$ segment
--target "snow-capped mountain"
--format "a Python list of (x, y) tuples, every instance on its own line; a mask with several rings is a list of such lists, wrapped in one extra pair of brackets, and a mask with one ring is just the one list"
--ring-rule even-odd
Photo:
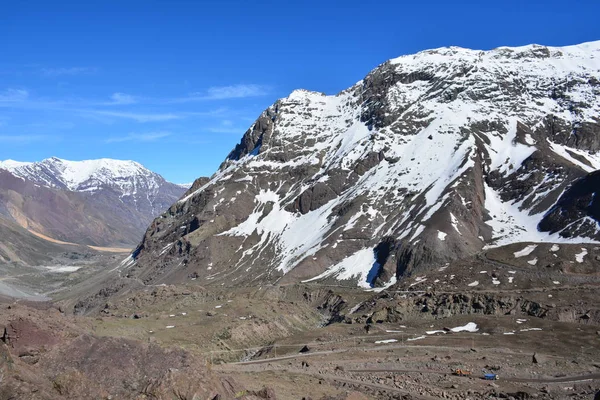
[(390, 60), (376, 68), (357, 84), (333, 97), (298, 89), (263, 112), (210, 180), (199, 182), (179, 201), (151, 224), (146, 236), (125, 266), (147, 282), (177, 282), (192, 276), (203, 284), (215, 283), (223, 285), (310, 280), (352, 280), (362, 286), (389, 285), (408, 273), (435, 267), (452, 260), (477, 253), (487, 247), (525, 241), (600, 241), (597, 190), (582, 190), (583, 182), (598, 182), (593, 173), (600, 165), (600, 41), (560, 48), (535, 45), (479, 51), (454, 47), (431, 50)]
[(7, 169), (15, 175), (47, 187), (85, 192), (95, 192), (103, 189), (110, 188), (119, 192), (124, 196), (131, 196), (136, 194), (138, 190), (148, 190), (155, 193), (165, 181), (161, 176), (151, 171), (134, 161), (128, 161), (109, 159), (104, 159), (77, 161), (71, 161), (53, 157), (41, 161), (28, 163), (9, 160), (0, 162), (0, 168)]
[[(4, 205), (11, 204), (9, 213), (13, 219), (55, 239), (72, 242), (101, 245), (131, 245), (137, 242), (144, 230), (153, 218), (165, 210), (185, 192), (186, 188), (166, 181), (162, 176), (147, 169), (137, 162), (105, 159), (78, 161), (69, 161), (54, 157), (37, 162), (0, 161), (0, 169), (9, 171), (12, 175), (51, 191), (38, 190), (40, 198), (46, 199), (54, 196), (52, 191), (64, 193), (68, 193), (69, 202), (75, 209), (84, 208), (84, 216), (95, 216), (95, 223), (78, 224), (76, 228), (70, 225), (69, 220), (73, 218), (68, 215), (62, 215), (60, 210), (50, 210), (57, 204), (46, 200), (34, 207), (23, 208), (8, 195), (4, 200)], [(5, 189), (11, 180), (7, 177), (0, 185), (0, 189)], [(53, 220), (47, 216), (55, 211), (60, 214)], [(88, 225), (93, 232), (86, 232), (82, 225)], [(24, 196), (25, 201), (31, 201), (31, 196)], [(79, 208), (74, 204), (81, 204)]]

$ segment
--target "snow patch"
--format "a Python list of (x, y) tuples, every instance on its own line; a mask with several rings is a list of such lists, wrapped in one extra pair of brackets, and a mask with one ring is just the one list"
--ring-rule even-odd
[(588, 250), (585, 248), (581, 248), (582, 252), (579, 253), (575, 255), (575, 258), (578, 263), (583, 263), (584, 259), (584, 257), (588, 254)]
[(364, 302), (360, 302), (354, 306), (350, 309), (348, 314), (350, 315), (354, 313), (360, 308), (363, 303)]
[(428, 335), (432, 335), (437, 333), (441, 333), (445, 334), (445, 331), (443, 330), (435, 330), (431, 331), (426, 331), (425, 333)]
[(536, 258), (535, 258), (526, 262), (529, 264), (535, 266), (537, 264), (538, 260), (537, 256)]
[(50, 272), (57, 273), (67, 273), (74, 272), (80, 269), (81, 269), (81, 267), (71, 266), (45, 266), (44, 268), (48, 269)]
[(472, 322), (470, 322), (466, 324), (466, 325), (453, 328), (450, 329), (451, 331), (456, 333), (459, 332), (477, 332), (479, 329), (476, 323)]
[(490, 169), (497, 170), (503, 175), (508, 175), (520, 167), (524, 160), (528, 158), (536, 149), (535, 147), (524, 145), (516, 141), (517, 129), (517, 118), (512, 118), (508, 125), (508, 131), (505, 135), (495, 134), (491, 134), (487, 136), (491, 143), (487, 147), (491, 160)]
[(421, 277), (416, 277), (415, 282), (408, 286), (411, 287), (412, 287), (423, 282), (427, 281), (427, 278), (424, 276), (419, 276)]
[(537, 245), (531, 245), (527, 246), (523, 249), (514, 253), (514, 257), (517, 258), (527, 256), (531, 254), (537, 247)]
[(358, 286), (365, 288), (370, 288), (372, 287), (371, 283), (367, 282), (367, 278), (370, 271), (376, 261), (375, 255), (372, 249), (367, 248), (358, 251), (343, 260), (316, 277), (303, 281), (303, 283), (319, 280), (331, 276), (335, 276), (337, 280), (341, 280), (358, 279)]
[[(585, 171), (589, 173), (594, 171), (600, 169), (600, 154), (591, 154), (584, 150), (576, 149), (566, 146), (551, 142), (548, 138), (548, 142), (551, 150), (560, 156), (574, 164), (578, 166)], [(589, 165), (572, 156), (571, 154), (577, 155), (588, 161)]]

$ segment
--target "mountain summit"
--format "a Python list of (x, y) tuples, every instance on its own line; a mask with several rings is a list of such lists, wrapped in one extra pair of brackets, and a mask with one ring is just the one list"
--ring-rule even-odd
[(47, 187), (83, 192), (96, 192), (103, 189), (110, 188), (125, 196), (134, 196), (138, 189), (145, 190), (157, 191), (160, 186), (166, 182), (160, 175), (151, 171), (134, 161), (106, 159), (71, 161), (53, 157), (37, 162), (29, 163), (10, 160), (0, 162), (0, 168), (7, 169), (15, 175)]
[(53, 157), (37, 162), (0, 161), (0, 197), (0, 212), (27, 228), (55, 239), (74, 243), (107, 246), (132, 246), (137, 242), (152, 219), (165, 210), (185, 192), (186, 188), (166, 181), (162, 176), (147, 169), (137, 162), (108, 159), (70, 161)]
[(393, 59), (379, 66), (354, 86), (334, 96), (299, 89), (274, 104), (261, 114), (209, 181), (196, 182), (189, 193), (153, 222), (127, 265), (128, 273), (149, 282), (176, 282), (192, 277), (205, 284), (235, 285), (314, 280), (355, 282), (364, 287), (389, 286), (405, 275), (435, 267), (479, 252), (484, 248), (520, 242), (600, 241), (598, 187), (584, 182), (596, 182), (600, 160), (600, 41), (567, 47), (528, 46), (479, 51), (454, 47), (431, 50)]

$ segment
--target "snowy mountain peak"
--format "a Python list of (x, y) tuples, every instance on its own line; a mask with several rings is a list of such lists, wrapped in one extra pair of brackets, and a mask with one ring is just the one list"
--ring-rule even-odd
[(396, 64), (410, 60), (426, 58), (433, 59), (437, 59), (438, 62), (443, 60), (441, 56), (453, 58), (455, 60), (458, 58), (478, 58), (482, 61), (486, 59), (500, 58), (521, 60), (524, 58), (562, 58), (566, 59), (571, 58), (578, 58), (587, 59), (596, 57), (600, 51), (600, 41), (592, 41), (574, 45), (557, 47), (534, 44), (514, 47), (503, 46), (488, 50), (476, 50), (455, 46), (444, 47), (426, 50), (413, 54), (405, 55), (391, 59), (389, 63)]
[[(100, 245), (130, 245), (136, 242), (152, 219), (165, 210), (188, 189), (169, 182), (158, 174), (149, 170), (136, 162), (103, 158), (94, 160), (73, 161), (52, 157), (38, 162), (19, 162), (12, 160), (0, 161), (0, 168), (9, 172), (2, 171), (5, 180), (0, 180), (0, 211), (4, 210), (17, 222), (36, 227), (39, 232), (62, 241)], [(22, 197), (2, 194), (6, 190), (19, 193), (22, 189)], [(25, 182), (15, 184), (15, 177), (22, 178)]]
[(314, 98), (326, 97), (327, 95), (325, 93), (303, 89), (297, 89), (293, 91), (292, 92), (287, 98), (291, 100), (300, 100)]
[(124, 195), (133, 195), (141, 179), (143, 180), (148, 189), (155, 190), (164, 179), (157, 174), (147, 169), (140, 164), (134, 161), (115, 160), (106, 158), (93, 160), (73, 161), (66, 160), (55, 157), (51, 157), (38, 162), (28, 163), (12, 161), (13, 160), (0, 161), (0, 168), (7, 169), (15, 175), (45, 186), (76, 191), (96, 191), (105, 186), (116, 188)]
[(33, 164), (30, 162), (22, 162), (9, 159), (8, 160), (0, 161), (0, 169), (3, 169), (11, 171), (19, 167), (23, 167)]

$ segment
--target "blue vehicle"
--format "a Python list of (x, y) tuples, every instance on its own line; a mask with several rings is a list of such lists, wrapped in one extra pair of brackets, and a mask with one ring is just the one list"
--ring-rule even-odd
[(489, 373), (485, 373), (484, 375), (484, 379), (487, 380), (498, 380), (499, 378), (497, 374)]

